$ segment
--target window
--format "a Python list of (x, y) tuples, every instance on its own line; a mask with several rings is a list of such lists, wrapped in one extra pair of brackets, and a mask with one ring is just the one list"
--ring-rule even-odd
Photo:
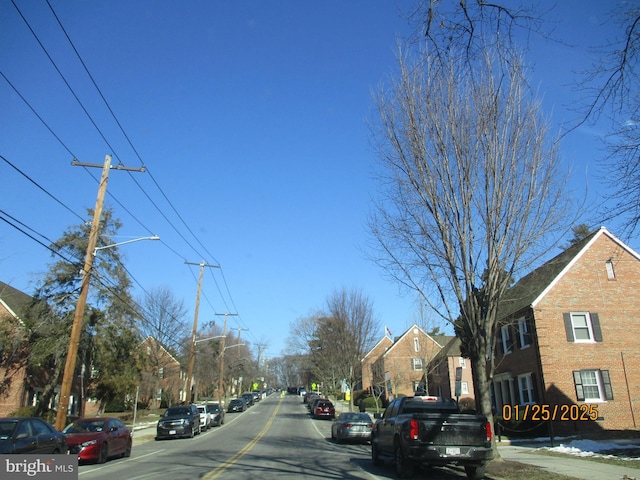
[(459, 366), (464, 369), (465, 367), (466, 369), (466, 359), (462, 357), (459, 357)]
[(535, 396), (533, 379), (531, 373), (527, 374), (521, 375), (518, 376), (518, 389), (520, 401), (522, 405), (535, 403), (536, 399)]
[(531, 333), (529, 332), (529, 328), (528, 324), (524, 318), (518, 319), (518, 338), (519, 348), (522, 349), (529, 347), (531, 344)]
[(412, 361), (412, 369), (415, 370), (422, 370), (423, 368), (422, 364), (423, 366), (422, 360), (421, 358), (413, 358)]
[(420, 349), (419, 342), (418, 338), (414, 338), (414, 348), (415, 352), (419, 352)]
[(582, 370), (573, 372), (576, 391), (577, 400), (586, 401), (600, 401), (613, 400), (613, 394), (608, 370), (594, 370)]
[(572, 312), (563, 314), (567, 339), (567, 341), (577, 343), (585, 343), (602, 342), (602, 332), (600, 326), (599, 317), (597, 313), (581, 312)]
[(615, 272), (614, 268), (613, 261), (614, 260), (610, 259), (605, 262), (605, 265), (607, 274), (607, 278), (610, 280), (615, 280)]
[(501, 335), (502, 353), (506, 355), (512, 352), (513, 341), (510, 327), (507, 325), (501, 327)]
[(162, 379), (163, 377), (164, 379), (164, 368), (162, 367), (161, 366), (158, 370), (158, 377)]
[(469, 394), (468, 383), (469, 382), (463, 381), (461, 382), (460, 383), (460, 394), (462, 395)]

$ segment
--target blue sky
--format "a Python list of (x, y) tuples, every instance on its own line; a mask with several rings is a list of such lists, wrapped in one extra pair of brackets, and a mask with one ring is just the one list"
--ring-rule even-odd
[[(134, 147), (130, 145), (111, 116), (44, 0), (14, 1), (55, 63), (54, 67), (10, 0), (0, 0), (0, 70), (56, 135), (52, 135), (4, 78), (0, 78), (0, 153), (81, 217), (95, 202), (100, 171), (71, 166), (72, 158), (101, 165), (106, 154), (113, 154), (113, 163), (148, 168), (148, 173), (110, 172), (107, 203), (123, 223), (120, 240), (158, 234), (162, 242), (139, 242), (120, 247), (130, 273), (146, 289), (167, 285), (187, 306), (191, 323), (196, 299), (198, 267), (184, 264), (203, 261), (223, 267), (205, 271), (199, 317), (201, 326), (227, 311), (240, 314), (230, 318), (229, 326), (249, 329), (241, 335), (253, 344), (266, 343), (266, 356), (275, 357), (284, 349), (290, 323), (323, 307), (327, 297), (335, 288), (358, 288), (372, 300), (381, 325), (399, 333), (417, 320), (413, 295), (403, 295), (365, 255), (369, 241), (365, 226), (375, 186), (371, 171), (375, 159), (365, 121), (373, 115), (372, 91), (394, 71), (397, 39), (410, 33), (403, 14), (411, 2), (375, 1), (108, 1), (50, 0), (52, 7)], [(572, 102), (572, 72), (589, 62), (589, 47), (612, 38), (611, 26), (603, 25), (608, 8), (599, 1), (558, 1), (556, 35), (572, 45), (532, 40), (530, 61), (536, 65), (534, 82), (539, 88), (547, 112), (558, 124), (574, 115), (565, 107)], [(52, 241), (80, 220), (0, 160), (0, 209)], [(29, 293), (52, 259), (48, 250), (4, 222), (0, 222), (0, 280)], [(561, 154), (574, 169), (574, 185), (595, 198), (602, 190), (595, 173), (599, 152), (592, 127), (582, 127), (567, 137)], [(57, 67), (93, 120), (89, 119), (57, 71)]]

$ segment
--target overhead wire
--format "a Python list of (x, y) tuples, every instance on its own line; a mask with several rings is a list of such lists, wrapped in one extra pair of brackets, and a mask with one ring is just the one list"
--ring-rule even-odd
[[(140, 161), (141, 165), (146, 169), (152, 181), (186, 229), (209, 256), (215, 260), (213, 256), (195, 234), (175, 207), (155, 178), (150, 172), (108, 102), (71, 39), (58, 16), (48, 0), (47, 4), (79, 60), (123, 135)], [(13, 0), (11, 0), (14, 7), (64, 82), (94, 127), (119, 161), (122, 163), (112, 146), (69, 83), (27, 20)], [(1, 71), (0, 73), (4, 79), (65, 149), (75, 158), (76, 157), (71, 150), (53, 130), (44, 119), (17, 89)], [(167, 222), (194, 252), (198, 253), (196, 248), (188, 241), (143, 188), (133, 177), (129, 172), (134, 182), (145, 195), (154, 207), (163, 217)], [(150, 233), (153, 232), (147, 227), (113, 195), (109, 194), (128, 214)], [(224, 273), (220, 268), (227, 295), (235, 310), (237, 310)], [(218, 291), (226, 306), (225, 297), (217, 281), (213, 275)], [(183, 258), (185, 258), (163, 241), (162, 243), (173, 253)], [(98, 183), (98, 179), (91, 175), (85, 167), (88, 172)], [(216, 310), (207, 298), (211, 307)], [(139, 282), (135, 280), (138, 285), (142, 287)]]

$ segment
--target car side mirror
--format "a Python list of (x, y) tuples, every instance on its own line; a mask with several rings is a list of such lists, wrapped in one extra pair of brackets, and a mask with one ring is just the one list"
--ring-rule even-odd
[(377, 412), (375, 413), (374, 414), (374, 418), (377, 419), (381, 419), (382, 417), (382, 413)]

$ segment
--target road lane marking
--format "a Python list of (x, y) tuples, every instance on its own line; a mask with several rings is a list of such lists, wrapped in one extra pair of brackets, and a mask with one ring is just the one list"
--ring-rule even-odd
[(261, 432), (260, 432), (238, 452), (229, 459), (220, 464), (220, 465), (203, 476), (201, 480), (212, 480), (217, 478), (228, 469), (235, 464), (255, 446), (267, 432), (271, 426), (278, 412), (282, 402), (282, 398), (281, 398), (272, 415)]

